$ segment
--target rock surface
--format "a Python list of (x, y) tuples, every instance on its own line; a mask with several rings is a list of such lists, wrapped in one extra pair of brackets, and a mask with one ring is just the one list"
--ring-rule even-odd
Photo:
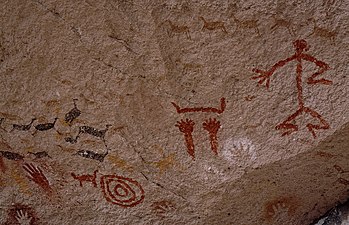
[(349, 2), (344, 0), (300, 1), (241, 0), (235, 1), (174, 1), (108, 0), (98, 1), (36, 0), (30, 1), (14, 0), (1, 2), (0, 15), (0, 119), (0, 224), (268, 224), (299, 225), (310, 224), (334, 206), (348, 199), (349, 175), (349, 81), (348, 77), (349, 23)]

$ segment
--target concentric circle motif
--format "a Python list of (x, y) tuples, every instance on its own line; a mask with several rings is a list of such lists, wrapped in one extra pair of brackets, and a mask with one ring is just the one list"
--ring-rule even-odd
[(114, 204), (119, 205), (125, 207), (131, 207), (135, 206), (140, 203), (144, 200), (144, 191), (140, 184), (136, 181), (132, 179), (115, 175), (105, 175), (101, 177), (100, 182), (101, 187), (106, 200)]

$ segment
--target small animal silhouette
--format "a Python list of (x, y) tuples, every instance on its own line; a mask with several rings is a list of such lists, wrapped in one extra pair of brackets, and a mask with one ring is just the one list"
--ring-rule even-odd
[(200, 30), (215, 30), (219, 29), (223, 31), (224, 33), (228, 33), (225, 27), (224, 22), (220, 21), (206, 21), (204, 17), (200, 16), (199, 19), (201, 19), (203, 22), (204, 23), (202, 29)]
[(15, 124), (12, 125), (12, 130), (9, 132), (11, 132), (15, 130), (24, 131), (28, 131), (31, 127), (33, 123), (36, 119), (37, 118), (33, 118), (30, 123), (25, 125)]
[(35, 159), (46, 157), (47, 157), (51, 158), (46, 151), (42, 151), (38, 152), (29, 152), (27, 153), (31, 154), (35, 156)]
[(170, 20), (167, 20), (163, 23), (167, 23), (166, 22), (170, 25), (170, 32), (168, 32), (169, 36), (172, 37), (173, 37), (174, 33), (180, 34), (182, 33), (186, 34), (187, 39), (191, 39), (189, 27), (185, 25), (181, 26), (173, 24)]
[(235, 30), (242, 29), (254, 29), (258, 36), (261, 36), (258, 27), (258, 20), (241, 20), (237, 18), (236, 18), (234, 14), (231, 15), (231, 16), (236, 24), (237, 25), (237, 29)]
[(73, 178), (79, 181), (81, 187), (83, 187), (82, 182), (91, 182), (95, 188), (96, 186), (97, 188), (96, 178), (98, 170), (95, 170), (93, 174), (93, 175), (88, 174), (86, 175), (80, 175), (80, 176), (75, 174), (75, 173), (72, 172), (71, 175)]
[(103, 130), (99, 130), (89, 126), (81, 126), (79, 127), (79, 131), (78, 136), (85, 133), (102, 139), (103, 140), (104, 140), (106, 132), (108, 131), (109, 127), (113, 126), (109, 124), (107, 124), (106, 127), (107, 128)]
[(272, 16), (274, 20), (274, 25), (270, 28), (273, 30), (274, 30), (278, 27), (283, 27), (287, 28), (288, 32), (292, 35), (295, 36), (295, 31), (293, 30), (293, 26), (291, 22), (281, 18), (279, 18), (275, 15), (272, 15)]
[(20, 154), (7, 151), (0, 151), (0, 152), (2, 156), (2, 157), (6, 158), (10, 160), (14, 160), (16, 161), (23, 160), (24, 158), (24, 156), (20, 155)]
[(73, 98), (74, 108), (69, 111), (69, 112), (65, 114), (65, 122), (69, 124), (71, 124), (76, 118), (80, 116), (81, 112), (77, 107), (76, 102), (79, 99), (74, 99)]
[(98, 153), (88, 150), (80, 150), (75, 154), (86, 158), (87, 158), (96, 160), (102, 162), (104, 161), (104, 159), (108, 154), (108, 150), (106, 151), (107, 152), (102, 154)]
[(54, 128), (55, 124), (58, 119), (59, 118), (55, 118), (54, 120), (55, 121), (51, 123), (39, 124), (35, 126), (35, 129), (39, 131), (44, 131), (49, 130), (53, 128)]
[(338, 33), (338, 31), (331, 31), (327, 29), (319, 27), (316, 23), (315, 19), (311, 18), (310, 21), (313, 22), (313, 29), (312, 33), (308, 35), (308, 37), (312, 35), (320, 37), (329, 39), (334, 45), (335, 43), (335, 39)]

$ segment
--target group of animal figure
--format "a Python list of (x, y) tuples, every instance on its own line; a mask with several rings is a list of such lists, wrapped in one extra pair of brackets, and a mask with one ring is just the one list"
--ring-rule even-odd
[[(233, 14), (231, 14), (231, 18), (234, 22), (236, 24), (236, 28), (234, 32), (239, 31), (242, 29), (253, 29), (258, 36), (261, 36), (258, 26), (258, 19), (254, 19), (246, 20), (239, 19)], [(313, 24), (313, 30), (308, 36), (314, 35), (319, 37), (326, 38), (334, 42), (335, 38), (339, 31), (332, 31), (325, 28), (319, 27), (314, 18), (307, 19), (307, 23), (312, 22)], [(163, 24), (169, 24), (167, 31), (169, 36), (172, 37), (176, 34), (177, 35), (186, 34), (187, 39), (191, 40), (190, 29), (187, 25), (178, 25), (170, 20), (166, 20)], [(226, 27), (226, 23), (222, 21), (210, 21), (206, 19), (202, 16), (197, 17), (202, 21), (202, 26), (201, 30), (203, 31), (205, 30), (210, 31), (219, 30), (227, 34), (228, 32)], [(290, 35), (296, 36), (293, 23), (285, 19), (279, 17), (275, 15), (272, 15), (274, 22), (270, 29), (274, 30), (280, 27), (283, 27), (287, 29)]]
[[(78, 127), (79, 129), (78, 134), (74, 137), (67, 137), (63, 140), (72, 144), (76, 143), (81, 134), (87, 134), (101, 139), (106, 147), (105, 137), (106, 133), (111, 125), (107, 124), (105, 129), (101, 130), (97, 129), (93, 127), (84, 125)], [(25, 131), (30, 131), (33, 125), (37, 118), (32, 118), (28, 124), (12, 124), (12, 129), (9, 131), (2, 126), (6, 118), (0, 118), (0, 127), (2, 131), (13, 133), (11, 132), (18, 131), (22, 132)], [(96, 160), (102, 162), (108, 153), (108, 147), (106, 153), (101, 154), (90, 150), (81, 150), (77, 151), (76, 155), (87, 158)], [(65, 114), (64, 120), (67, 124), (71, 126), (74, 120), (77, 119), (81, 115), (81, 111), (77, 107), (76, 103), (77, 99), (73, 99), (74, 107), (70, 111)], [(53, 122), (45, 123), (39, 123), (34, 126), (35, 131), (31, 134), (35, 135), (37, 131), (38, 132), (48, 131), (49, 130), (54, 129), (58, 134), (63, 135), (59, 131), (55, 129), (55, 125), (59, 117), (55, 117)], [(11, 160), (20, 160), (24, 158), (22, 155), (8, 151), (0, 151), (2, 156)], [(48, 156), (47, 151), (41, 151), (39, 155), (35, 155), (35, 157), (40, 158), (44, 156)], [(38, 154), (37, 152), (32, 154)]]

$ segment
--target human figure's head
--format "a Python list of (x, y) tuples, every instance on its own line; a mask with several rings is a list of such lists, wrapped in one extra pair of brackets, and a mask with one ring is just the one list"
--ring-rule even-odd
[(293, 44), (295, 48), (297, 53), (302, 53), (304, 49), (306, 52), (309, 48), (309, 47), (306, 41), (302, 39), (298, 40), (297, 40), (293, 42)]

